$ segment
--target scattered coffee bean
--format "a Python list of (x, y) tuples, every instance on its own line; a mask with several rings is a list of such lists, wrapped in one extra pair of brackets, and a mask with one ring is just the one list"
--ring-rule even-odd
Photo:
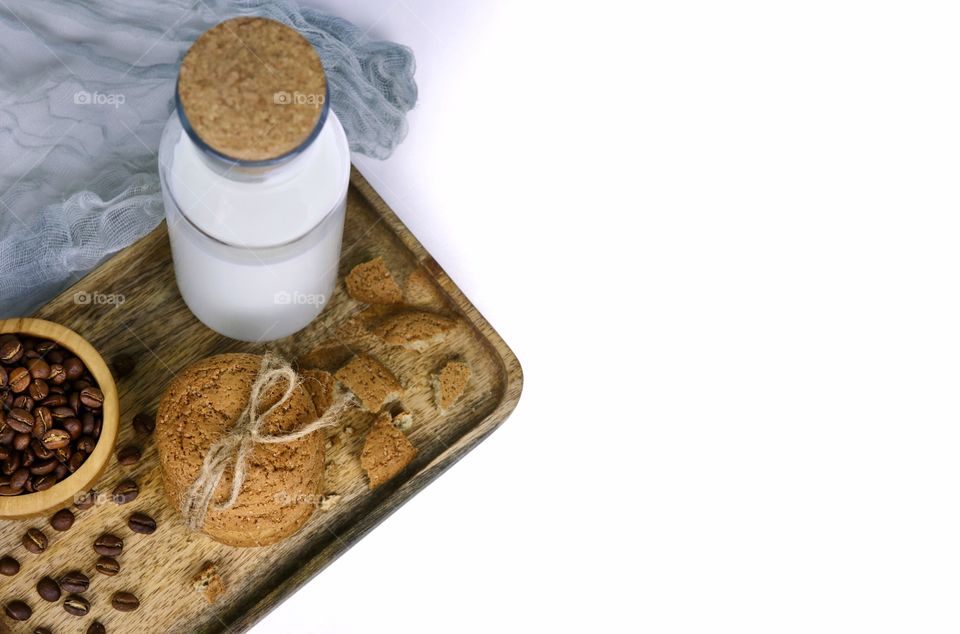
[(120, 465), (129, 466), (135, 464), (140, 460), (142, 455), (139, 447), (131, 445), (129, 445), (122, 448), (118, 451), (117, 458)]
[(30, 552), (34, 554), (40, 554), (47, 548), (48, 542), (47, 538), (43, 532), (35, 528), (30, 528), (22, 539), (22, 545)]
[(111, 603), (113, 608), (119, 611), (126, 612), (130, 612), (139, 608), (140, 603), (137, 597), (133, 594), (129, 592), (125, 592), (121, 591), (114, 594)]
[(95, 564), (95, 569), (100, 573), (106, 576), (114, 576), (120, 572), (120, 565), (115, 559), (105, 556), (101, 556)]
[(16, 600), (8, 603), (5, 608), (6, 615), (10, 618), (17, 621), (27, 621), (32, 615), (32, 610), (27, 604), (20, 600)]
[(86, 510), (92, 508), (96, 501), (97, 495), (96, 491), (92, 490), (87, 492), (77, 494), (74, 499), (74, 504), (78, 510)]
[(61, 591), (60, 587), (55, 580), (45, 575), (37, 584), (36, 589), (41, 598), (49, 602), (54, 602), (58, 601), (61, 595)]
[(141, 534), (151, 534), (155, 532), (157, 527), (156, 521), (147, 514), (137, 512), (132, 514), (128, 520), (128, 526), (133, 532)]
[(94, 549), (99, 555), (110, 557), (115, 557), (121, 554), (123, 549), (123, 540), (115, 535), (106, 533), (97, 538), (94, 544)]
[(155, 421), (154, 416), (145, 412), (143, 412), (136, 415), (133, 420), (133, 427), (139, 434), (147, 435), (153, 432), (155, 427)]
[(15, 576), (20, 571), (20, 565), (18, 561), (12, 557), (8, 556), (0, 557), (0, 574), (7, 576)]
[(136, 366), (136, 359), (131, 354), (121, 353), (114, 356), (112, 360), (111, 365), (118, 378), (124, 378), (132, 373)]
[(90, 581), (88, 577), (80, 571), (75, 570), (65, 573), (60, 580), (60, 584), (64, 591), (71, 593), (83, 593), (88, 589)]
[(118, 484), (113, 491), (113, 498), (116, 503), (122, 505), (130, 502), (136, 499), (139, 493), (139, 488), (135, 481), (129, 480), (125, 480)]
[(90, 604), (86, 598), (77, 594), (71, 594), (64, 600), (63, 607), (70, 614), (76, 616), (84, 616), (89, 612)]
[(93, 621), (89, 626), (87, 630), (86, 634), (106, 634), (106, 629), (104, 625), (98, 621)]
[(54, 514), (51, 518), (50, 523), (53, 528), (58, 531), (67, 531), (73, 526), (75, 519), (74, 514), (68, 509), (61, 509)]

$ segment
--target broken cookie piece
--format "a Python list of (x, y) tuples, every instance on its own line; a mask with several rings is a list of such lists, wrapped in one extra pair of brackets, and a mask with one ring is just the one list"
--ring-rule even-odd
[(335, 373), (335, 378), (351, 391), (358, 398), (365, 409), (372, 412), (378, 412), (387, 404), (399, 398), (402, 393), (402, 387), (393, 373), (374, 358), (364, 354), (358, 354), (348, 363)]
[(471, 375), (470, 367), (465, 362), (453, 360), (448, 362), (443, 368), (432, 377), (432, 382), (436, 404), (441, 413), (446, 413), (464, 393)]
[(209, 561), (204, 563), (199, 573), (196, 574), (193, 579), (193, 588), (198, 592), (211, 604), (215, 602), (225, 591), (225, 587), (214, 563)]
[(371, 260), (355, 266), (347, 276), (345, 281), (349, 295), (359, 301), (371, 304), (394, 304), (403, 302), (403, 293), (399, 286), (393, 278), (382, 257), (378, 257)]
[(390, 480), (403, 470), (414, 458), (417, 454), (417, 449), (411, 444), (402, 431), (398, 430), (394, 425), (392, 416), (387, 412), (383, 412), (378, 417), (366, 438), (360, 459), (361, 465), (367, 474), (369, 481), (369, 488), (373, 489)]
[(372, 331), (388, 344), (402, 347), (420, 352), (433, 345), (440, 344), (457, 324), (455, 320), (432, 313), (420, 311), (408, 311), (389, 317)]

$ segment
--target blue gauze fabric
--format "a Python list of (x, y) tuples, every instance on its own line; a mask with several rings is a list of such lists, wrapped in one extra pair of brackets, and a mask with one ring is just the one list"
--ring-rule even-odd
[(259, 14), (295, 27), (315, 45), (324, 63), (330, 84), (331, 104), (345, 128), (352, 151), (382, 159), (388, 157), (406, 134), (406, 113), (416, 104), (415, 63), (411, 49), (391, 42), (375, 41), (348, 21), (287, 2), (256, 0), (86, 0), (82, 3), (53, 0), (0, 0), (0, 317), (27, 315), (109, 256), (151, 231), (163, 218), (156, 154), (163, 127), (171, 111), (179, 63), (189, 46), (204, 31), (226, 18)]

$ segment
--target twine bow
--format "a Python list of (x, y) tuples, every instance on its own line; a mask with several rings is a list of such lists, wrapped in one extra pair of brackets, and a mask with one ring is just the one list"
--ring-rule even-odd
[[(220, 511), (232, 508), (237, 502), (246, 474), (248, 456), (256, 444), (276, 444), (293, 442), (326, 427), (335, 426), (337, 414), (347, 405), (346, 401), (336, 402), (327, 409), (320, 418), (290, 433), (275, 435), (265, 435), (260, 432), (266, 419), (289, 399), (300, 383), (297, 374), (288, 363), (270, 353), (264, 355), (260, 369), (251, 389), (249, 403), (230, 431), (211, 446), (204, 459), (200, 474), (188, 489), (181, 507), (181, 511), (191, 529), (200, 530), (204, 525), (207, 512), (212, 502), (216, 490), (231, 461), (235, 461), (232, 484), (229, 497), (222, 502), (212, 505), (214, 509)], [(263, 413), (257, 413), (267, 392), (282, 382), (286, 382), (287, 388), (283, 396)]]

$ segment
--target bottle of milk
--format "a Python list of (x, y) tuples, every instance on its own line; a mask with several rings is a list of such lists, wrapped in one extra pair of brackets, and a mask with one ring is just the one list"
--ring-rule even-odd
[(268, 341), (299, 331), (317, 317), (333, 293), (337, 276), (350, 171), (350, 154), (345, 132), (329, 104), (326, 76), (320, 60), (311, 44), (293, 29), (273, 20), (243, 17), (225, 21), (200, 36), (184, 57), (177, 82), (176, 109), (165, 126), (160, 145), (159, 164), (168, 230), (179, 291), (194, 315), (210, 328), (228, 337), (248, 341)]

